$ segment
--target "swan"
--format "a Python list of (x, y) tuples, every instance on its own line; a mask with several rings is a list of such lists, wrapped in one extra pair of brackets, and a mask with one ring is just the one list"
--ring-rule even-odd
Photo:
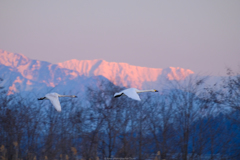
[(115, 99), (116, 98), (121, 96), (124, 95), (128, 96), (128, 97), (133, 99), (136, 100), (141, 101), (140, 97), (139, 96), (137, 93), (146, 92), (158, 92), (158, 91), (153, 89), (149, 90), (139, 90), (135, 88), (129, 88), (127, 89), (126, 89), (120, 92), (114, 94)]
[(49, 93), (45, 95), (45, 97), (38, 98), (38, 100), (43, 100), (47, 99), (50, 100), (53, 105), (58, 112), (61, 112), (61, 107), (60, 102), (58, 97), (71, 97), (75, 98), (78, 96), (72, 95), (61, 95), (57, 93)]

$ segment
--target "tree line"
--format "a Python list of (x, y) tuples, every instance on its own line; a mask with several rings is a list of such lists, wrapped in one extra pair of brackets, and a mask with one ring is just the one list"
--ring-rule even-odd
[(161, 159), (180, 159), (184, 160), (193, 159), (240, 159), (240, 121), (239, 117), (240, 111), (240, 75), (233, 72), (229, 69), (227, 78), (223, 79), (219, 85), (207, 85), (204, 78), (193, 77), (188, 79), (184, 83), (180, 82), (169, 81), (169, 88), (161, 91), (160, 94), (145, 93), (141, 95), (142, 102), (135, 101), (123, 96), (118, 98), (113, 97), (114, 93), (124, 88), (116, 86), (109, 82), (102, 82), (97, 89), (89, 87), (86, 94), (87, 101), (81, 99), (61, 99), (62, 108), (62, 112), (56, 112), (52, 105), (46, 101), (41, 103), (35, 99), (28, 99), (21, 97), (21, 93), (8, 96), (3, 88), (0, 89), (0, 159), (52, 160), (54, 159), (63, 160), (72, 159), (74, 160), (79, 159), (91, 160), (115, 157), (131, 157), (139, 160), (150, 159), (155, 157), (157, 153)]

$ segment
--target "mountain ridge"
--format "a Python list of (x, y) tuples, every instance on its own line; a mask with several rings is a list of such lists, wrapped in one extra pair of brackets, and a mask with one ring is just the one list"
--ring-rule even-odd
[[(37, 87), (44, 85), (47, 87), (54, 87), (61, 83), (70, 83), (70, 81), (79, 79), (77, 77), (86, 77), (103, 76), (114, 84), (119, 86), (128, 87), (134, 87), (140, 89), (144, 89), (148, 87), (153, 87), (157, 89), (159, 88), (159, 83), (162, 79), (175, 80), (183, 80), (194, 72), (189, 69), (185, 69), (178, 67), (171, 67), (163, 69), (161, 68), (150, 68), (138, 66), (134, 66), (126, 63), (108, 62), (102, 59), (88, 60), (78, 60), (74, 59), (59, 63), (55, 64), (50, 63), (45, 61), (33, 60), (29, 58), (22, 54), (8, 52), (4, 50), (0, 50), (0, 75), (3, 80), (7, 76), (8, 84), (8, 89), (16, 92), (20, 90), (15, 87), (23, 83), (24, 84), (21, 90)], [(8, 72), (11, 72), (11, 74), (7, 75)]]
[(138, 66), (134, 66), (126, 63), (108, 62), (104, 60), (100, 59), (100, 60), (97, 59), (93, 60), (80, 60), (72, 59), (74, 60), (69, 60), (61, 63), (57, 63), (60, 67), (70, 69), (76, 71), (81, 75), (90, 76), (96, 76), (101, 75), (105, 77), (115, 84), (115, 85), (119, 85), (127, 87), (135, 87), (140, 89), (144, 88), (143, 83), (146, 82), (153, 82), (157, 81), (159, 77), (164, 77), (168, 79), (169, 80), (181, 80), (185, 79), (185, 78), (190, 75), (195, 73), (189, 69), (185, 69), (178, 67), (171, 67), (163, 69), (161, 68), (151, 68)]

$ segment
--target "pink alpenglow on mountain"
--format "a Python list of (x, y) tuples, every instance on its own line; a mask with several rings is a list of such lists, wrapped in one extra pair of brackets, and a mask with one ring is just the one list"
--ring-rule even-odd
[[(48, 62), (35, 60), (30, 59), (22, 54), (15, 53), (11, 53), (0, 49), (0, 78), (2, 78), (6, 81), (1, 82), (8, 87), (12, 92), (11, 93), (20, 91), (21, 90), (29, 90), (37, 88), (42, 88), (46, 85), (48, 87), (55, 87), (60, 84), (64, 84), (68, 83), (73, 80), (73, 81), (80, 82), (79, 80), (83, 80), (87, 78), (91, 78), (93, 76), (103, 76), (116, 85), (123, 86), (129, 88), (135, 88), (142, 89), (153, 88), (160, 89), (164, 79), (171, 80), (183, 80), (194, 72), (188, 69), (184, 69), (179, 67), (171, 67), (163, 69), (159, 68), (150, 68), (130, 65), (126, 63), (108, 62), (104, 60), (77, 60), (75, 59), (56, 64), (52, 64)], [(13, 74), (8, 74), (11, 72)]]
[(52, 64), (48, 62), (35, 60), (30, 59), (22, 54), (15, 53), (11, 53), (3, 50), (0, 50), (0, 65), (4, 66), (9, 67), (10, 70), (21, 74), (21, 76), (29, 80), (28, 83), (29, 85), (32, 81), (36, 81), (41, 83), (45, 83), (47, 86), (51, 87), (55, 87), (57, 83), (58, 83), (63, 80), (68, 79), (73, 79), (79, 76), (80, 75), (76, 72), (71, 70), (59, 68), (59, 66), (55, 64)]
[(127, 87), (133, 87), (141, 89), (143, 88), (143, 83), (146, 82), (153, 82), (157, 81), (160, 76), (165, 76), (167, 79), (172, 80), (182, 80), (184, 79), (191, 74), (195, 73), (194, 72), (188, 69), (184, 69), (179, 67), (175, 68), (174, 67), (170, 67), (166, 69), (156, 68), (150, 68), (130, 65), (126, 63), (106, 62), (108, 61), (102, 60), (78, 60), (75, 59), (67, 61), (58, 64), (60, 67), (65, 68), (76, 71), (81, 75), (90, 76), (96, 76), (101, 75), (105, 77), (111, 81), (116, 85), (121, 85)]

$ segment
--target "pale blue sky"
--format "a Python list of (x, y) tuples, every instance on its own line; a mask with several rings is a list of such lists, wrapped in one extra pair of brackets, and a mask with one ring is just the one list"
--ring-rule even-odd
[(163, 68), (171, 66), (187, 68), (201, 74), (224, 75), (226, 71), (225, 68), (230, 67), (235, 70), (240, 69), (240, 26), (240, 0), (210, 0), (189, 1), (183, 0), (179, 1), (143, 0), (63, 0), (36, 1), (32, 0), (0, 0), (0, 49), (6, 50), (10, 52), (22, 53), (30, 58), (56, 63), (72, 59), (84, 60), (89, 59), (104, 59), (108, 61), (119, 62), (125, 62), (133, 65), (157, 68)]

